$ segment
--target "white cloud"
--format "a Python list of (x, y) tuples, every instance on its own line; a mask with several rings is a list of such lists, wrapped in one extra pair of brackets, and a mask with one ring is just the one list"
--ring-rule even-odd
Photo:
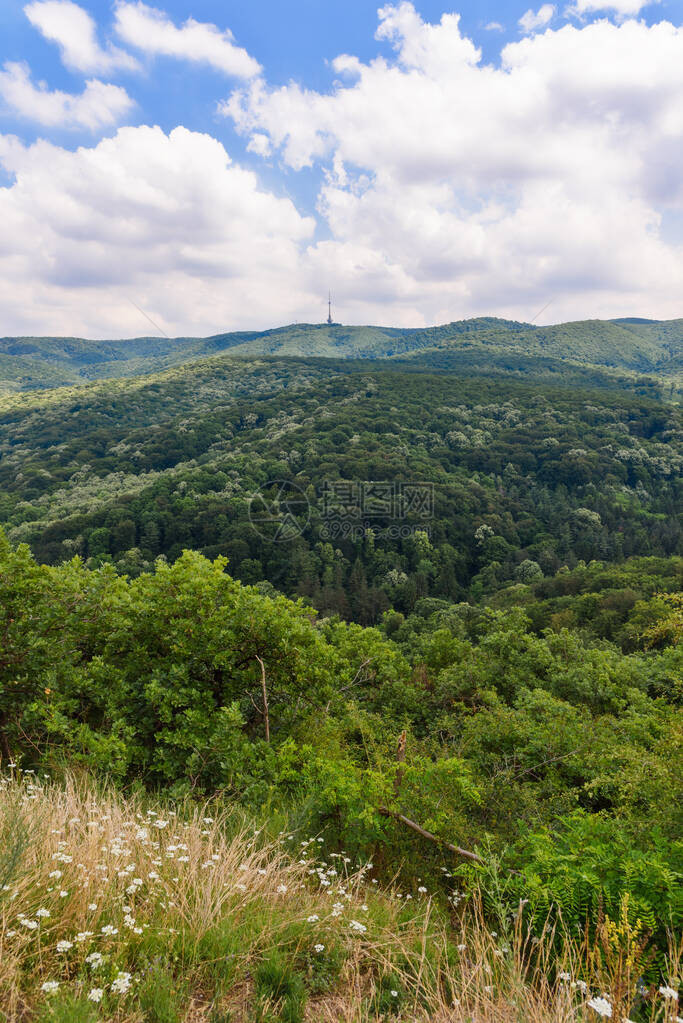
[(546, 3), (536, 12), (531, 8), (520, 18), (518, 23), (522, 31), (526, 33), (531, 33), (543, 28), (547, 27), (554, 17), (556, 10), (554, 5)]
[(232, 327), (296, 317), (311, 304), (303, 282), (302, 252), (314, 229), (313, 220), (300, 216), (291, 201), (261, 190), (254, 174), (234, 164), (220, 143), (209, 136), (178, 127), (167, 136), (160, 128), (127, 127), (93, 147), (71, 152), (41, 140), (28, 148), (13, 138), (0, 136), (0, 163), (15, 180), (11, 187), (0, 189), (0, 283), (1, 333), (52, 333), (115, 336), (150, 333), (150, 326), (131, 304), (132, 300), (170, 334), (204, 334)]
[(271, 152), (271, 144), (268, 136), (260, 133), (255, 133), (250, 139), (247, 146), (247, 150), (263, 157), (269, 156)]
[(322, 317), (327, 285), (333, 286), (340, 320), (416, 325), (487, 313), (528, 319), (552, 299), (545, 321), (595, 316), (680, 316), (683, 290), (683, 240), (674, 225), (683, 223), (683, 28), (629, 20), (550, 28), (504, 47), (499, 65), (486, 64), (454, 14), (427, 25), (408, 3), (381, 8), (378, 36), (392, 44), (394, 53), (366, 63), (349, 54), (333, 62), (337, 80), (327, 94), (294, 84), (274, 89), (258, 77), (239, 88), (222, 106), (256, 154), (293, 168), (313, 166), (323, 174), (317, 207), (321, 231), (288, 200), (260, 189), (255, 176), (232, 163), (217, 140), (179, 128), (167, 136), (158, 128), (126, 128), (95, 146), (71, 153), (43, 142), (30, 147), (0, 137), (0, 161), (16, 183), (0, 191), (0, 306), (4, 333), (80, 333), (96, 337), (146, 333), (151, 328), (129, 303), (132, 299), (170, 333), (196, 334)]
[(98, 44), (96, 22), (84, 9), (69, 0), (35, 0), (23, 9), (33, 26), (39, 30), (45, 38), (59, 45), (64, 64), (71, 69), (84, 72), (106, 74), (118, 68), (134, 69), (139, 65), (132, 56), (111, 45), (104, 49)]
[(393, 319), (404, 322), (417, 311), (431, 321), (470, 313), (497, 312), (526, 318), (553, 297), (552, 316), (680, 315), (683, 263), (682, 243), (666, 241), (660, 227), (670, 210), (683, 210), (683, 185), (677, 169), (683, 158), (683, 30), (665, 22), (650, 27), (632, 20), (618, 26), (606, 21), (545, 31), (504, 47), (500, 67), (483, 64), (475, 46), (461, 34), (457, 17), (445, 16), (438, 25), (425, 25), (409, 3), (381, 9), (379, 35), (392, 41), (397, 57), (364, 63), (346, 54), (333, 65), (341, 79), (328, 94), (304, 90), (296, 83), (272, 90), (260, 79), (236, 91), (220, 108), (246, 136), (267, 136), (275, 152), (293, 169), (320, 164), (327, 176), (318, 204), (331, 236), (308, 254), (332, 271), (361, 311), (391, 305)]
[(444, 14), (437, 26), (423, 21), (411, 3), (403, 2), (396, 6), (389, 4), (378, 10), (379, 24), (376, 34), (377, 39), (390, 41), (398, 55), (399, 62), (404, 68), (418, 70), (434, 76), (446, 75), (453, 65), (477, 65), (482, 52), (460, 32), (460, 14)]
[(567, 9), (567, 13), (582, 17), (588, 14), (603, 12), (613, 12), (619, 18), (635, 17), (645, 8), (659, 2), (659, 0), (575, 0)]
[(6, 106), (13, 114), (48, 127), (95, 130), (109, 126), (119, 121), (133, 107), (133, 102), (125, 90), (121, 87), (94, 80), (87, 81), (83, 92), (76, 95), (58, 91), (49, 91), (43, 82), (36, 85), (32, 82), (29, 68), (23, 63), (8, 62), (0, 72), (0, 95)]
[(260, 72), (259, 64), (242, 48), (236, 45), (232, 33), (227, 29), (222, 31), (213, 24), (197, 22), (191, 17), (178, 29), (165, 13), (140, 2), (126, 2), (122, 0), (115, 8), (115, 24), (117, 33), (127, 43), (147, 53), (174, 57), (208, 65), (226, 74), (244, 78), (251, 78)]
[(496, 21), (488, 22), (484, 27), (486, 31), (504, 32), (504, 27), (501, 23)]

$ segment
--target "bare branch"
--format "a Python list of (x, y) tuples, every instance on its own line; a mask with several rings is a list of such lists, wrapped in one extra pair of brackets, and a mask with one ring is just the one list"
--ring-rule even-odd
[(486, 862), (476, 854), (470, 851), (459, 847), (433, 834), (420, 826), (420, 825), (399, 813), (392, 811), (385, 807), (379, 807), (380, 814), (395, 819), (414, 831), (422, 837), (432, 842), (443, 846), (453, 853), (457, 855), (481, 864)]
[(256, 654), (256, 659), (259, 663), (261, 667), (262, 684), (263, 714), (265, 729), (265, 739), (268, 744), (270, 740), (269, 705), (268, 704), (265, 665), (263, 660)]
[(360, 678), (362, 670), (366, 667), (371, 663), (372, 659), (370, 658), (362, 663), (359, 668), (354, 678), (351, 683), (346, 686), (340, 688), (338, 692), (342, 693), (347, 691), (352, 688), (360, 682), (364, 680)]

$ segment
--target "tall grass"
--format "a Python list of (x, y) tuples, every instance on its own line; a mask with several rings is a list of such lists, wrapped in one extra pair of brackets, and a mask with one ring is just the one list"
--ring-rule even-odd
[[(532, 938), (521, 911), (491, 930), (474, 899), (457, 918), (445, 912), (421, 886), (406, 892), (376, 884), (371, 865), (352, 865), (342, 853), (326, 852), (315, 836), (280, 835), (276, 840), (228, 813), (206, 807), (147, 805), (142, 797), (125, 797), (70, 778), (59, 786), (27, 776), (0, 778), (0, 1020), (78, 1023), (106, 1020), (118, 1023), (258, 1023), (350, 1023), (391, 1020), (443, 1023), (565, 1023), (612, 1018), (674, 1022), (678, 1006), (673, 996), (638, 990), (642, 940), (636, 929), (608, 921), (593, 944), (564, 943), (558, 959), (556, 933), (539, 942)], [(672, 963), (672, 995), (678, 968)]]

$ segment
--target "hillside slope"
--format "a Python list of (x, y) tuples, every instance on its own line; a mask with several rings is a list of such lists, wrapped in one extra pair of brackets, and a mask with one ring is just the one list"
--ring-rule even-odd
[(0, 339), (0, 390), (25, 390), (71, 384), (97, 379), (133, 376), (162, 370), (199, 358), (224, 353), (248, 356), (272, 355), (309, 358), (375, 359), (416, 357), (435, 352), (477, 352), (483, 361), (505, 355), (511, 358), (549, 358), (574, 364), (604, 367), (621, 371), (666, 375), (679, 373), (683, 338), (683, 320), (660, 322), (589, 320), (543, 327), (486, 317), (427, 328), (412, 329), (318, 324), (295, 324), (270, 330), (226, 333), (206, 338), (168, 338), (148, 337), (110, 341), (92, 341), (76, 338), (29, 338), (11, 337)]
[[(683, 349), (683, 321), (674, 321), (670, 324), (658, 324), (659, 331), (610, 321), (588, 320), (541, 327), (511, 327), (503, 331), (496, 328), (481, 331), (474, 339), (476, 343), (526, 355), (548, 356), (572, 362), (645, 372), (665, 372), (668, 361)], [(435, 348), (450, 348), (458, 339), (446, 338), (431, 346)]]
[(223, 333), (205, 338), (174, 338), (144, 337), (120, 340), (100, 341), (77, 338), (29, 337), (9, 337), (0, 339), (0, 389), (32, 389), (113, 377), (134, 376), (141, 373), (158, 371), (196, 359), (226, 352), (250, 356), (273, 354), (305, 357), (360, 358), (382, 358), (432, 347), (460, 337), (482, 332), (496, 333), (525, 325), (489, 318), (482, 318), (425, 329), (408, 330), (393, 328), (315, 324), (295, 324), (263, 331), (250, 331)]
[[(321, 611), (376, 622), (390, 605), (406, 613), (424, 597), (448, 600), (480, 595), (517, 579), (529, 559), (548, 575), (579, 560), (670, 555), (681, 550), (681, 428), (679, 410), (650, 394), (610, 387), (548, 386), (533, 375), (521, 381), (444, 366), (436, 373), (416, 359), (380, 361), (266, 358), (250, 359), (219, 356), (152, 375), (0, 397), (0, 520), (14, 541), (27, 540), (41, 559), (55, 564), (78, 552), (92, 565), (110, 562), (132, 576), (150, 568), (158, 554), (174, 561), (185, 547), (228, 556), (232, 570), (247, 582), (267, 581), (287, 594), (307, 596)], [(250, 520), (251, 499), (274, 480), (285, 480), (304, 495), (307, 509), (289, 543), (270, 542)], [(434, 505), (411, 516), (398, 509), (364, 509), (359, 492), (370, 481), (383, 481), (397, 497), (405, 485), (427, 486)], [(341, 481), (355, 481), (340, 514), (333, 513), (326, 496)], [(427, 529), (432, 539), (426, 547), (418, 535)]]

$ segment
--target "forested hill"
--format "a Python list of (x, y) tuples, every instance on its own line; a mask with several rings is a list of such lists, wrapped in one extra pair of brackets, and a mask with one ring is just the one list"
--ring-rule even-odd
[[(36, 342), (32, 353), (10, 343), (15, 389), (0, 393), (0, 877), (0, 1018), (9, 975), (26, 1023), (91, 1023), (112, 1016), (107, 1000), (122, 977), (131, 983), (128, 1020), (187, 1020), (185, 1005), (247, 993), (251, 1010), (229, 1018), (292, 1023), (324, 1019), (453, 1021), (453, 992), (471, 1000), (461, 1020), (593, 1021), (585, 994), (598, 990), (614, 1021), (673, 1023), (679, 981), (669, 943), (681, 930), (680, 756), (683, 661), (683, 424), (672, 377), (642, 369), (676, 360), (676, 325), (633, 322), (540, 328), (476, 322), (417, 332), (308, 326), (194, 342)], [(124, 805), (70, 780), (64, 790), (45, 780), (65, 763), (139, 793)], [(471, 963), (486, 996), (514, 992), (487, 1015), (470, 982), (445, 970)], [(546, 975), (561, 998), (550, 1014), (536, 1012), (522, 989), (547, 991)], [(282, 355), (317, 337), (320, 356), (336, 338), (344, 358)], [(368, 993), (352, 1012), (339, 1012), (344, 987)], [(42, 367), (31, 382), (16, 373), (22, 358)], [(168, 994), (163, 1013), (147, 1011), (157, 990)], [(46, 390), (49, 373), (79, 382)], [(84, 977), (103, 1002), (92, 1013)], [(91, 381), (79, 374), (127, 373), (133, 375)], [(321, 994), (333, 999), (329, 1015), (319, 1012)]]
[(296, 324), (260, 332), (250, 331), (219, 334), (208, 338), (173, 338), (145, 337), (123, 340), (93, 341), (78, 338), (40, 337), (7, 337), (0, 340), (0, 390), (22, 390), (66, 385), (102, 378), (133, 376), (162, 370), (196, 359), (225, 352), (246, 356), (276, 355), (280, 356), (379, 359), (448, 355), (495, 365), (504, 359), (539, 358), (566, 364), (606, 367), (623, 372), (675, 377), (680, 375), (683, 346), (683, 320), (657, 321), (626, 319), (615, 321), (589, 320), (543, 327), (488, 317), (484, 317), (427, 328), (414, 329), (316, 324)]
[[(645, 389), (551, 387), (535, 378), (522, 380), (414, 366), (416, 359), (371, 361), (276, 358), (246, 359), (222, 356), (152, 375), (0, 397), (0, 521), (13, 541), (28, 541), (40, 560), (56, 564), (78, 552), (92, 566), (110, 563), (131, 576), (151, 569), (159, 554), (173, 562), (186, 547), (229, 558), (231, 571), (246, 583), (267, 582), (288, 595), (303, 595), (321, 611), (371, 624), (390, 607), (409, 614), (424, 598), (446, 601), (473, 599), (592, 560), (617, 561), (632, 557), (668, 557), (683, 552), (680, 512), (683, 474), (681, 417), (678, 408)], [(262, 494), (267, 505), (278, 502), (270, 481), (285, 481), (295, 501), (281, 518), (292, 529), (286, 543), (273, 540), (251, 517), (254, 495)], [(408, 487), (427, 492), (424, 502), (404, 507)], [(378, 505), (367, 487), (381, 480), (386, 490)], [(616, 588), (633, 590), (632, 577)], [(638, 588), (625, 601), (633, 607)]]

